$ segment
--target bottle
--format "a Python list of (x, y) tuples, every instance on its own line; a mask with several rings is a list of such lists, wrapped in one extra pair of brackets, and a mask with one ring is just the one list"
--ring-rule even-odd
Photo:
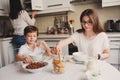
[(70, 34), (71, 36), (74, 32), (74, 26), (73, 28), (72, 24), (70, 24)]
[(69, 29), (70, 27), (69, 32), (71, 36), (74, 32), (74, 28), (72, 24), (73, 24), (74, 20), (70, 20), (69, 23)]
[(47, 27), (47, 34), (51, 34), (51, 27), (49, 27), (51, 26)]

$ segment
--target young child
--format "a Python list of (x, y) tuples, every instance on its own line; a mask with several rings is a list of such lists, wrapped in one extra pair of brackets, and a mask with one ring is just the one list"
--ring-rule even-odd
[(24, 36), (26, 40), (26, 44), (22, 45), (20, 48), (18, 53), (16, 57), (18, 61), (23, 61), (25, 63), (30, 63), (34, 60), (33, 59), (30, 55), (35, 55), (44, 54), (44, 53), (48, 56), (52, 55), (51, 54), (50, 49), (47, 44), (43, 41), (41, 41), (39, 42), (40, 46), (39, 47), (36, 45), (36, 41), (38, 36), (38, 31), (37, 27), (33, 26), (27, 26), (24, 30)]

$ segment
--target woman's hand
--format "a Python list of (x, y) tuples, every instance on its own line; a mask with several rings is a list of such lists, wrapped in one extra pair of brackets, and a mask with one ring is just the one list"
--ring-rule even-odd
[(62, 50), (60, 46), (58, 45), (57, 45), (52, 49), (52, 53), (58, 55), (62, 53)]
[(23, 58), (23, 63), (31, 63), (33, 61), (31, 57), (29, 56)]
[(36, 12), (37, 11), (32, 11), (32, 18), (35, 18)]

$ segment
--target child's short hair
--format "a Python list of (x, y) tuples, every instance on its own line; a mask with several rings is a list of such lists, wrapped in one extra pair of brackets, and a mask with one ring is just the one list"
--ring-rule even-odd
[(28, 33), (37, 32), (37, 37), (39, 33), (39, 32), (37, 27), (33, 26), (27, 26), (26, 28), (25, 26), (24, 32), (24, 36), (28, 35), (26, 34)]

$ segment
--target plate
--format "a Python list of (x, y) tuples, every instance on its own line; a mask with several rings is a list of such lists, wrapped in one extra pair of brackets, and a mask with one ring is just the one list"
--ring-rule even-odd
[(38, 72), (45, 68), (48, 64), (47, 62), (34, 62), (32, 63), (26, 64), (22, 64), (22, 68), (26, 71), (33, 73), (34, 72)]

